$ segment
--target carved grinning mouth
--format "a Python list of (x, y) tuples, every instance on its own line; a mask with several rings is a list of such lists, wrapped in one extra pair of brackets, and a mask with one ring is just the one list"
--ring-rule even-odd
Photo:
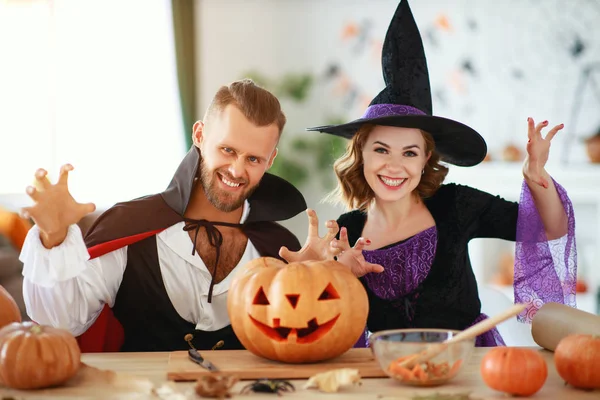
[[(317, 318), (313, 318), (307, 322), (307, 328), (300, 328), (280, 326), (280, 318), (274, 318), (272, 327), (257, 320), (249, 314), (248, 315), (255, 326), (267, 336), (273, 340), (280, 342), (284, 342), (288, 341), (302, 344), (311, 343), (319, 339), (330, 331), (335, 324), (340, 315), (339, 314), (323, 324), (317, 323)], [(338, 293), (330, 282), (322, 292), (317, 301), (325, 301), (341, 299)], [(253, 301), (253, 305), (269, 306), (270, 304), (262, 287), (260, 287)], [(301, 294), (287, 294), (286, 297), (293, 309), (296, 309)]]
[(333, 318), (322, 324), (318, 324), (316, 317), (307, 322), (307, 328), (300, 328), (284, 327), (279, 325), (280, 318), (273, 319), (273, 328), (257, 320), (250, 315), (249, 316), (255, 326), (271, 339), (281, 342), (289, 341), (301, 344), (305, 344), (314, 342), (329, 332), (336, 322), (340, 315), (340, 313)]

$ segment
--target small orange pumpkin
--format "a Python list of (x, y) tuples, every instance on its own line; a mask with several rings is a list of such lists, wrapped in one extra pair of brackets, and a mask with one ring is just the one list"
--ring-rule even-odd
[(0, 330), (0, 384), (16, 389), (38, 389), (61, 385), (76, 374), (80, 366), (80, 350), (76, 340), (68, 331), (47, 326), (42, 326), (29, 321), (21, 323), (11, 323)]
[(495, 390), (513, 395), (524, 396), (531, 396), (540, 390), (546, 381), (548, 373), (547, 365), (543, 357), (535, 350), (523, 348), (495, 347), (488, 351), (481, 361), (481, 374), (484, 381), (489, 387)]
[(228, 296), (228, 310), (233, 330), (246, 349), (259, 356), (269, 359), (291, 363), (316, 362), (336, 357), (349, 350), (364, 333), (368, 311), (368, 299), (364, 287), (348, 268), (336, 261), (322, 261), (300, 262), (287, 264), (275, 258), (264, 257), (248, 262), (232, 281)]
[(558, 373), (566, 382), (574, 387), (584, 389), (600, 389), (600, 336), (585, 334), (573, 334), (567, 336), (560, 341), (555, 349), (554, 358), (556, 368)]
[(17, 304), (9, 293), (0, 285), (0, 328), (14, 322), (21, 322), (22, 320), (20, 311)]

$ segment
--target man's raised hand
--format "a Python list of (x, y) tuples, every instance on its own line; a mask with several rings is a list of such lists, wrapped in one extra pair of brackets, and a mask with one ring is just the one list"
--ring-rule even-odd
[(77, 203), (68, 190), (68, 173), (74, 169), (69, 163), (61, 166), (59, 178), (56, 184), (52, 184), (47, 177), (47, 170), (39, 169), (35, 172), (36, 186), (27, 186), (26, 192), (34, 202), (33, 206), (22, 208), (21, 215), (25, 218), (32, 218), (40, 231), (40, 238), (45, 248), (51, 248), (62, 243), (66, 237), (69, 226), (78, 222), (86, 215), (96, 210), (94, 203)]

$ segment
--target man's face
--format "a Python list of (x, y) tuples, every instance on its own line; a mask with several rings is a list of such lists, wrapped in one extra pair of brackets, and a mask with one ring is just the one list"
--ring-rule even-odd
[(265, 172), (271, 165), (277, 153), (276, 147), (279, 139), (279, 130), (275, 123), (262, 127), (257, 126), (247, 119), (237, 107), (229, 105), (223, 111), (212, 114), (204, 125), (201, 121), (195, 123), (193, 137), (194, 143), (201, 151), (200, 178), (204, 191), (209, 201), (220, 211), (229, 212), (238, 209), (257, 187)]

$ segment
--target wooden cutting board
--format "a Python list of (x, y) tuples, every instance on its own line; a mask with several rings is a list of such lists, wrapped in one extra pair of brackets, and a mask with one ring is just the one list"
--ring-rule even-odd
[[(202, 351), (201, 353), (205, 359), (210, 361), (218, 367), (221, 373), (237, 375), (240, 380), (253, 380), (262, 378), (281, 379), (306, 379), (315, 374), (338, 368), (351, 368), (358, 369), (361, 377), (368, 378), (387, 377), (374, 358), (370, 349), (364, 348), (353, 348), (337, 358), (317, 363), (305, 364), (288, 364), (270, 360), (259, 357), (246, 350), (224, 350)], [(167, 370), (167, 379), (175, 381), (191, 381), (213, 373), (189, 360), (187, 351), (178, 351), (170, 353)]]

